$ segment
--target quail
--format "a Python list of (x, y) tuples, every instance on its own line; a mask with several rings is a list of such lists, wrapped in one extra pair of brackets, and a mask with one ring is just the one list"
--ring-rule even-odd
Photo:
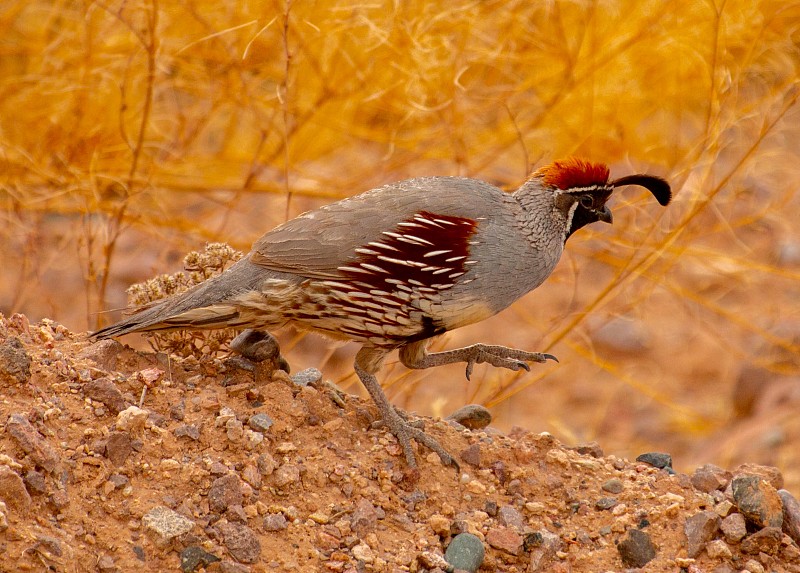
[(260, 238), (247, 255), (223, 273), (179, 294), (143, 309), (124, 320), (92, 333), (97, 340), (135, 332), (227, 328), (270, 330), (286, 324), (362, 344), (354, 362), (354, 370), (376, 404), (384, 425), (396, 436), (411, 470), (418, 467), (411, 439), (436, 452), (444, 465), (458, 466), (453, 458), (437, 441), (392, 407), (375, 377), (386, 355), (399, 349), (399, 359), (407, 368), (418, 369), (464, 362), (468, 379), (475, 364), (485, 363), (512, 370), (529, 369), (528, 363), (556, 359), (550, 355), (483, 343), (431, 354), (426, 349), (432, 337), (491, 317), (543, 283), (553, 271), (570, 236), (580, 228), (598, 221), (612, 223), (612, 215), (606, 204), (616, 186), (637, 185), (648, 189), (662, 206), (671, 201), (670, 185), (660, 177), (638, 174), (611, 180), (608, 166), (571, 157), (535, 170), (513, 194), (480, 180), (456, 177), (420, 177), (389, 184), (305, 213), (273, 229)]

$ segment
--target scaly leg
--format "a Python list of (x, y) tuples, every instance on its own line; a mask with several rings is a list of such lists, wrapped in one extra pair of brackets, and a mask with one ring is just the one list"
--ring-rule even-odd
[(411, 438), (438, 454), (444, 466), (451, 466), (458, 470), (458, 464), (452, 456), (433, 438), (420, 429), (413, 426), (401, 417), (386, 397), (374, 374), (378, 370), (387, 351), (368, 347), (363, 347), (356, 356), (354, 367), (357, 375), (375, 403), (378, 409), (384, 424), (395, 436), (403, 449), (408, 466), (414, 470), (418, 467), (416, 458), (410, 442)]
[(452, 350), (434, 353), (428, 353), (426, 347), (429, 340), (422, 340), (408, 345), (400, 349), (399, 358), (406, 367), (413, 369), (422, 369), (460, 362), (466, 362), (466, 378), (470, 379), (474, 364), (488, 363), (496, 367), (501, 367), (516, 371), (521, 369), (530, 370), (527, 362), (543, 363), (549, 359), (558, 362), (557, 358), (550, 354), (529, 352), (503, 346), (479, 344)]

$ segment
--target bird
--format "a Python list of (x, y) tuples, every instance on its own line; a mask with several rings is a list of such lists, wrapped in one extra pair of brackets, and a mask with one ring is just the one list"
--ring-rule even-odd
[(97, 340), (138, 332), (231, 328), (265, 334), (286, 324), (362, 345), (355, 355), (354, 370), (377, 407), (383, 425), (397, 438), (409, 469), (420, 471), (411, 439), (436, 453), (443, 464), (459, 468), (455, 459), (440, 443), (391, 405), (376, 377), (386, 356), (397, 349), (401, 363), (412, 370), (465, 362), (468, 380), (476, 363), (512, 370), (531, 370), (528, 364), (556, 360), (553, 355), (482, 343), (440, 352), (428, 352), (429, 341), (447, 332), (491, 317), (543, 283), (553, 272), (571, 235), (594, 222), (613, 223), (607, 202), (616, 188), (633, 184), (647, 189), (663, 207), (672, 200), (670, 184), (660, 176), (637, 174), (611, 179), (608, 165), (569, 156), (533, 171), (513, 193), (478, 179), (447, 176), (418, 177), (387, 184), (304, 213), (272, 229), (254, 243), (251, 251), (227, 270), (184, 292), (151, 304), (119, 322), (91, 334)]

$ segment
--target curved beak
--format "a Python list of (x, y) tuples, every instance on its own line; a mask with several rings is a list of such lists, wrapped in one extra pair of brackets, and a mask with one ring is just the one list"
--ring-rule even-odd
[(604, 206), (602, 210), (598, 210), (594, 211), (598, 216), (598, 220), (609, 224), (613, 224), (613, 217), (611, 212), (607, 206)]

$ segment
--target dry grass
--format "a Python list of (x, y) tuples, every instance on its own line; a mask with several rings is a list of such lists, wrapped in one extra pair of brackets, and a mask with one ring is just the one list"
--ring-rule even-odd
[[(776, 347), (796, 356), (800, 314), (799, 248), (800, 126), (798, 99), (800, 2), (781, 0), (637, 1), (353, 2), (50, 2), (9, 0), (0, 10), (3, 39), (0, 63), (0, 256), (6, 264), (0, 287), (0, 311), (54, 316), (77, 331), (107, 322), (103, 309), (121, 306), (125, 285), (177, 267), (179, 256), (209, 240), (225, 240), (244, 250), (262, 231), (307, 208), (401, 177), (438, 173), (476, 176), (513, 187), (532, 167), (572, 153), (611, 163), (614, 175), (641, 170), (668, 176), (678, 193), (674, 204), (663, 211), (642, 195), (616, 197), (614, 228), (594, 228), (571, 240), (567, 254), (549, 283), (499, 318), (444, 338), (447, 345), (484, 339), (557, 352), (563, 363), (522, 375), (490, 371), (442, 399), (443, 384), (427, 383), (446, 374), (391, 372), (391, 390), (409, 406), (445, 411), (467, 399), (494, 405), (502, 421), (551, 430), (568, 439), (601, 438), (608, 449), (626, 451), (662, 444), (679, 452), (728, 421), (733, 381), (744, 363), (797, 375), (797, 367), (769, 359)], [(647, 351), (626, 355), (596, 346), (594, 332), (613, 317), (631, 318), (647, 332)], [(283, 342), (343, 373), (347, 370), (340, 350), (298, 337)]]

